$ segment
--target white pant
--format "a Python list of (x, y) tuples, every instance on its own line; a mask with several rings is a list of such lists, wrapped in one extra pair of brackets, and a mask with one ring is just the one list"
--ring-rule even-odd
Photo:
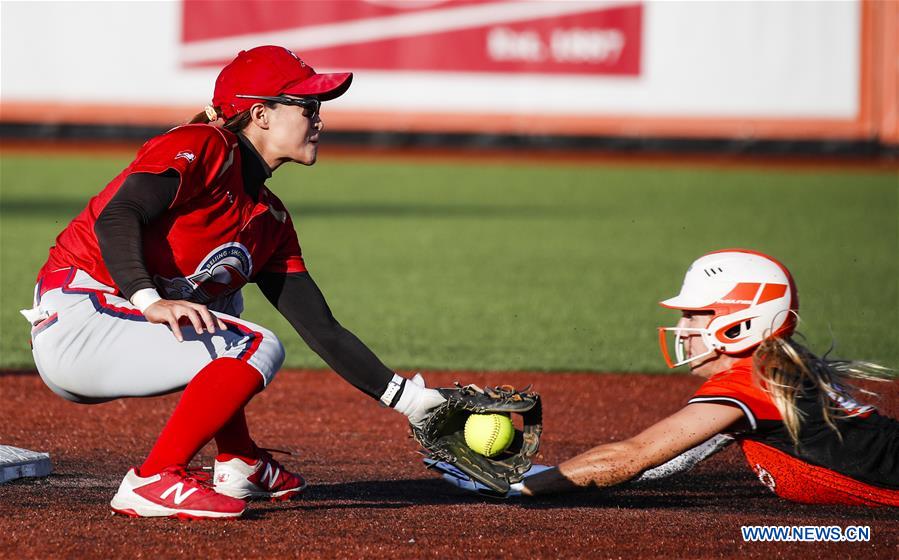
[(115, 289), (98, 282), (83, 271), (72, 268), (58, 287), (48, 290), (40, 284), (35, 289), (34, 310), (23, 312), (35, 324), (32, 329), (33, 356), (42, 379), (54, 392), (71, 401), (83, 403), (96, 403), (123, 397), (143, 397), (163, 394), (181, 390), (204, 367), (214, 359), (228, 357), (243, 360), (260, 372), (267, 386), (283, 363), (285, 349), (277, 337), (267, 329), (224, 313), (213, 312), (229, 326), (226, 331), (197, 335), (192, 326), (182, 327), (184, 342), (177, 342), (167, 324), (150, 324), (140, 311), (128, 301), (114, 295)]

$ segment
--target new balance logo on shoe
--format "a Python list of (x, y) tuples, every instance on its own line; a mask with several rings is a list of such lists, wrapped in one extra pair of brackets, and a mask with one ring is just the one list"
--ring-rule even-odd
[[(273, 466), (270, 462), (266, 462), (264, 466), (265, 470), (260, 478), (260, 483), (268, 485), (266, 486), (270, 489), (274, 486), (277, 479), (280, 473), (280, 468), (273, 468)], [(268, 479), (268, 482), (265, 480)]]
[(184, 487), (182, 482), (178, 482), (172, 486), (160, 495), (160, 498), (164, 500), (174, 492), (175, 495), (173, 500), (176, 505), (179, 505), (192, 494), (197, 491), (197, 488), (192, 488), (183, 493)]
[(241, 499), (249, 498), (270, 499), (274, 501), (286, 500), (301, 494), (306, 486), (305, 480), (299, 475), (290, 472), (272, 458), (267, 450), (256, 448), (258, 459), (253, 463), (239, 457), (233, 457), (223, 461), (217, 459), (214, 466), (213, 479), (216, 493)]

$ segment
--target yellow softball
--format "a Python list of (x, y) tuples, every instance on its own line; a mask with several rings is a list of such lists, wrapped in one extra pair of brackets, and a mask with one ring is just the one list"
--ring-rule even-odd
[(514, 427), (509, 417), (502, 414), (472, 414), (466, 421), (464, 431), (466, 444), (477, 453), (490, 457), (498, 455), (507, 449), (512, 442), (514, 435)]

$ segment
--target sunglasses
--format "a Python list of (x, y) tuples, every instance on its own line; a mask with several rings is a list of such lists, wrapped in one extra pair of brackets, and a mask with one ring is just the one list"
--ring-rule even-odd
[(267, 96), (245, 95), (235, 95), (235, 97), (242, 98), (263, 100), (277, 103), (285, 105), (298, 106), (309, 111), (307, 118), (314, 120), (320, 111), (321, 101), (314, 98), (295, 98), (280, 96)]

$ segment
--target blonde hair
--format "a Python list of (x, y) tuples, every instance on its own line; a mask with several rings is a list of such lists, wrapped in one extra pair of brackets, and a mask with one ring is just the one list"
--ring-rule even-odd
[(837, 418), (853, 416), (839, 405), (844, 398), (852, 402), (850, 391), (854, 390), (871, 395), (875, 393), (853, 387), (850, 383), (851, 379), (890, 381), (895, 374), (893, 370), (874, 363), (863, 361), (829, 360), (826, 354), (819, 358), (803, 345), (791, 339), (773, 336), (764, 340), (753, 354), (754, 373), (762, 383), (762, 387), (771, 397), (781, 416), (794, 445), (799, 447), (799, 434), (804, 415), (797, 405), (797, 399), (811, 389), (816, 396), (827, 425), (841, 437), (835, 422)]

